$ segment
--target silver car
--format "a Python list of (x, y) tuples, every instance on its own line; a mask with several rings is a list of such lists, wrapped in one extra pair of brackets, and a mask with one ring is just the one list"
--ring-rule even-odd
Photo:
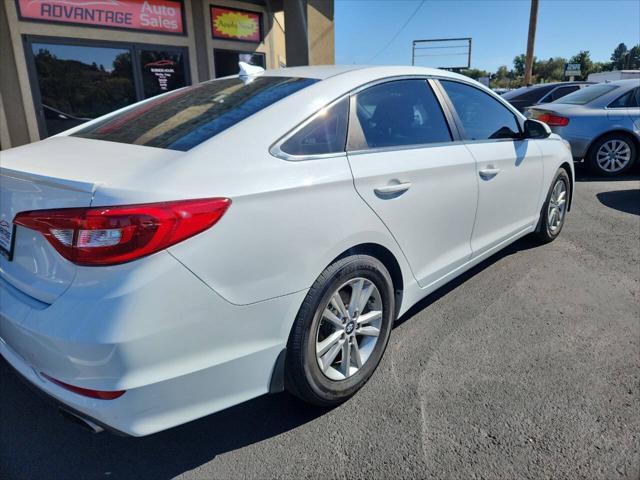
[(547, 123), (555, 133), (560, 135), (571, 144), (572, 154), (575, 161), (584, 160), (591, 170), (599, 174), (609, 176), (621, 174), (631, 169), (638, 158), (640, 150), (640, 79), (629, 79), (593, 85), (570, 94), (554, 102), (529, 108), (526, 114), (531, 118)]

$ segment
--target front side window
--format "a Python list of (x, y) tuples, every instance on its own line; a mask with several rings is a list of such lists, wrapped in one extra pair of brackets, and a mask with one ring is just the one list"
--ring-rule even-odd
[(608, 108), (638, 108), (640, 105), (640, 88), (636, 88), (627, 92), (609, 104)]
[(374, 86), (356, 95), (356, 115), (361, 127), (366, 147), (371, 148), (417, 145), (452, 141), (452, 138), (446, 120), (437, 99), (425, 80), (400, 80)]
[(448, 95), (459, 117), (467, 137), (471, 140), (480, 140), (514, 138), (518, 136), (520, 131), (519, 124), (514, 114), (506, 107), (486, 93), (474, 87), (458, 82), (446, 80), (441, 80), (440, 82)]
[(239, 78), (232, 78), (212, 81), (189, 87), (156, 98), (75, 132), (73, 136), (86, 138), (186, 151), (222, 132), (259, 111), (317, 81), (316, 79), (285, 77), (258, 77), (248, 83)]
[(326, 154), (344, 152), (346, 140), (348, 119), (349, 99), (345, 98), (332, 106), (322, 110), (315, 115), (312, 120), (282, 144), (280, 148), (283, 152), (291, 155), (302, 156)]

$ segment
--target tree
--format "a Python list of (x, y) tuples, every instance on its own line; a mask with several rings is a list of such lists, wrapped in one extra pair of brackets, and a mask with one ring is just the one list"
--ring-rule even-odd
[(640, 43), (631, 48), (628, 53), (628, 57), (626, 63), (626, 68), (631, 69), (640, 69)]
[[(514, 58), (513, 63), (515, 73), (519, 76), (523, 76), (524, 74), (526, 57), (525, 54), (520, 54)], [(534, 56), (534, 64), (536, 60)]]
[(537, 61), (534, 65), (533, 73), (536, 77), (537, 81), (552, 82), (564, 80), (564, 68), (566, 61), (566, 59), (562, 57), (554, 57), (547, 60)]
[(628, 52), (627, 46), (623, 43), (620, 43), (614, 50), (610, 58), (612, 62), (614, 69), (621, 70), (625, 68), (625, 58)]
[(575, 63), (580, 64), (581, 76), (585, 80), (590, 72), (591, 74), (593, 67), (593, 63), (590, 57), (590, 52), (586, 50), (585, 51), (581, 51), (576, 55), (571, 58), (568, 63)]
[(477, 69), (472, 69), (466, 69), (460, 70), (460, 73), (473, 79), (477, 80), (482, 77), (486, 77), (490, 75), (488, 71)]

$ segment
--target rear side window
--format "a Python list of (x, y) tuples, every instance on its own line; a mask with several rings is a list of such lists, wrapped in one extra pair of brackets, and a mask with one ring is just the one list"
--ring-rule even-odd
[(640, 88), (636, 88), (627, 92), (609, 104), (608, 108), (638, 108), (640, 105)]
[(302, 128), (279, 147), (286, 154), (304, 156), (344, 152), (347, 132), (349, 101), (345, 98), (332, 106), (320, 111)]
[(474, 87), (456, 81), (441, 80), (440, 82), (452, 102), (468, 138), (474, 140), (513, 138), (519, 134), (520, 129), (519, 124), (514, 114), (506, 107), (486, 93)]
[(584, 105), (618, 88), (616, 85), (604, 84), (599, 84), (590, 86), (569, 94), (556, 101), (557, 103), (581, 105)]
[(121, 113), (75, 132), (73, 136), (86, 138), (186, 151), (213, 137), (259, 111), (317, 81), (313, 79), (285, 77), (258, 77), (250, 81), (244, 81), (239, 78), (216, 80), (185, 88), (154, 99)]
[(502, 97), (509, 101), (529, 102), (530, 105), (539, 101), (539, 100), (553, 89), (553, 86), (537, 86), (533, 87), (522, 87), (518, 89), (507, 92)]
[(579, 90), (580, 86), (574, 85), (572, 86), (568, 86), (560, 87), (552, 91), (550, 95), (544, 98), (545, 103), (554, 101), (559, 99), (575, 91)]
[(356, 114), (359, 121), (364, 139), (365, 148), (372, 148), (417, 145), (451, 141), (452, 139), (446, 120), (437, 99), (425, 80), (400, 80), (374, 86), (357, 94), (356, 101)]

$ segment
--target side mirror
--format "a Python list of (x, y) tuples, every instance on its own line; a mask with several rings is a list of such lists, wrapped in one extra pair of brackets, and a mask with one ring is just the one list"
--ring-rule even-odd
[(548, 138), (552, 132), (548, 125), (542, 122), (535, 120), (531, 119), (527, 119), (524, 124), (524, 138), (531, 139), (541, 139)]

